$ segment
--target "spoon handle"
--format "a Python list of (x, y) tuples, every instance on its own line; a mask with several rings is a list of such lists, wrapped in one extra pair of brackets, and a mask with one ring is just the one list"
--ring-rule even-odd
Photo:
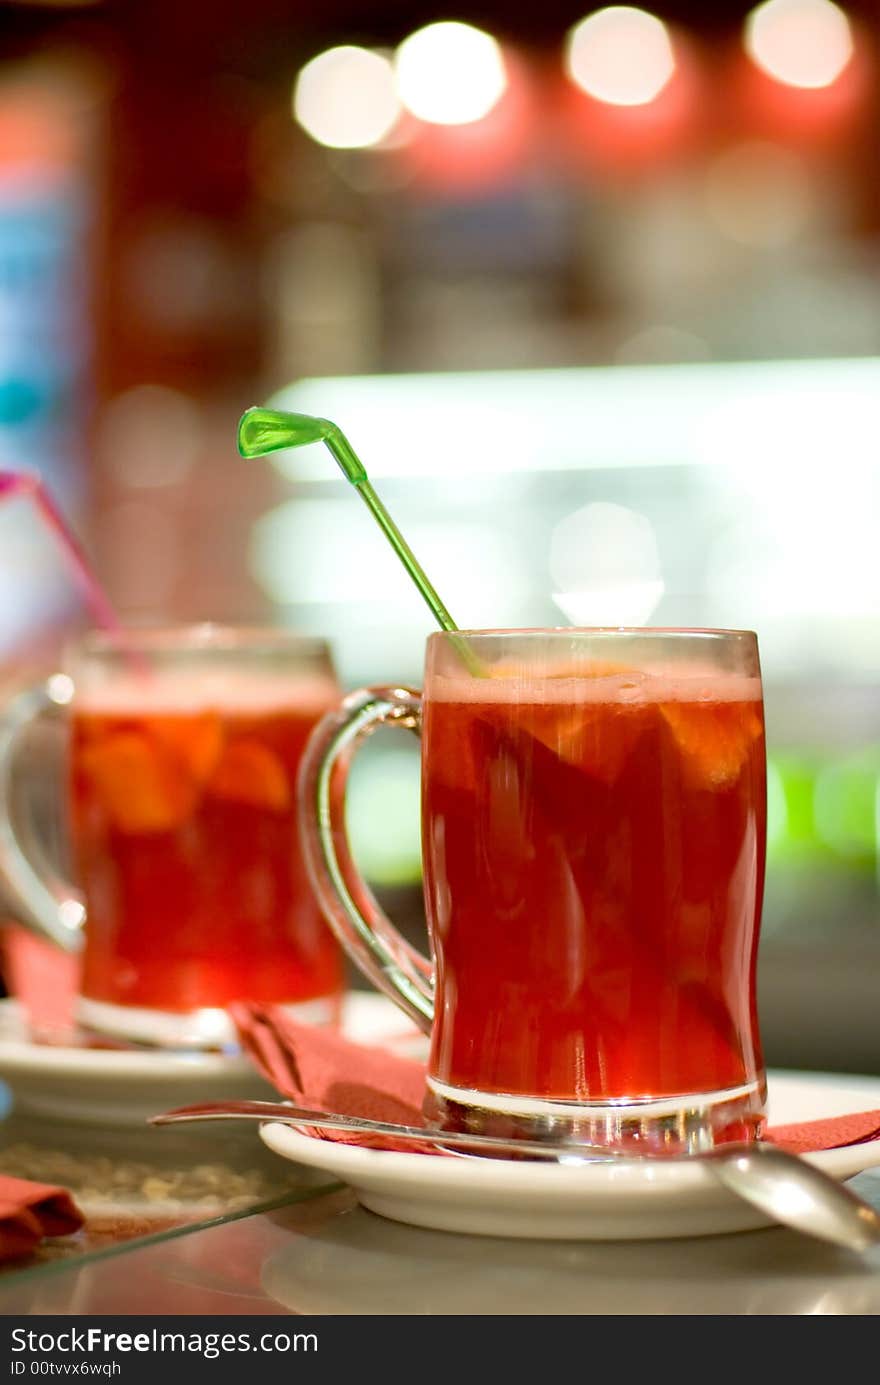
[(230, 1119), (256, 1120), (364, 1135), (386, 1136), (402, 1142), (443, 1147), (522, 1154), (558, 1163), (567, 1157), (609, 1160), (624, 1157), (623, 1153), (601, 1145), (576, 1143), (566, 1146), (461, 1132), (440, 1131), (377, 1121), (359, 1117), (337, 1115), (292, 1104), (242, 1100), (232, 1103), (209, 1103), (186, 1106), (151, 1117), (149, 1124), (160, 1125)]

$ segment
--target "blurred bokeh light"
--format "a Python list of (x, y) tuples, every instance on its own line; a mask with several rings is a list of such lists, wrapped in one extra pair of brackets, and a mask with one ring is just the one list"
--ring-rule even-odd
[(351, 45), (336, 47), (320, 54), (307, 63), (298, 74), (294, 90), (293, 107), (297, 120), (316, 141), (332, 148), (367, 148), (380, 143), (392, 131), (400, 112), (391, 63), (384, 55)]
[(675, 71), (675, 57), (666, 26), (656, 17), (643, 10), (627, 6), (614, 6), (597, 11), (580, 22), (569, 34), (566, 43), (566, 69), (572, 80), (591, 96), (614, 105), (637, 106), (649, 103), (658, 96)]
[(454, 21), (440, 21), (418, 30), (403, 40), (395, 55), (394, 64), (398, 91), (403, 104), (416, 116), (427, 122), (443, 125), (459, 125), (479, 120), (489, 113), (503, 94), (507, 83), (504, 61), (498, 44), (491, 35), (470, 25)]
[(842, 9), (830, 0), (766, 0), (750, 13), (746, 21), (745, 42), (749, 55), (762, 69), (779, 82), (795, 87), (813, 89), (830, 86), (840, 75), (853, 55), (853, 39), (848, 19)]
[(555, 527), (550, 538), (549, 568), (555, 587), (553, 600), (569, 623), (578, 626), (648, 626), (665, 590), (655, 531), (650, 519), (623, 505), (594, 501), (562, 519)]

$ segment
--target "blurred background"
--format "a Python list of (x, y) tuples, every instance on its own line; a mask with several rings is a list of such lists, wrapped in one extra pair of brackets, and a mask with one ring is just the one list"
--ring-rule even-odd
[[(760, 972), (762, 1021), (771, 1063), (880, 1071), (880, 233), (880, 8), (871, 0), (773, 0), (761, 5), (658, 0), (649, 11), (557, 0), (531, 5), (196, 0), (0, 1), (0, 467), (37, 467), (75, 524), (118, 610), (131, 622), (203, 619), (269, 622), (329, 636), (342, 682), (419, 681), (427, 615), (323, 449), (244, 464), (236, 455), (235, 426), (242, 409), (261, 400), (331, 416), (345, 428), (460, 625), (678, 624), (756, 628), (764, 661), (770, 760), (770, 861)], [(26, 504), (0, 505), (0, 684), (53, 664), (62, 639), (87, 619), (74, 589)], [(351, 822), (358, 856), (390, 908), (417, 933), (420, 914), (417, 752), (394, 735), (369, 747), (352, 785)]]

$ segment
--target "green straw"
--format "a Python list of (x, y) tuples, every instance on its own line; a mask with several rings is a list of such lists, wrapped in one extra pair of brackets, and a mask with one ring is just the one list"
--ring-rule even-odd
[[(334, 457), (347, 481), (356, 489), (392, 546), (441, 629), (454, 634), (458, 629), (448, 610), (370, 482), (365, 467), (338, 425), (326, 419), (303, 414), (253, 407), (246, 411), (239, 422), (238, 449), (243, 458), (252, 458), (280, 450), (322, 441)], [(472, 674), (485, 677), (485, 671), (464, 640), (455, 638), (454, 643), (461, 658)]]

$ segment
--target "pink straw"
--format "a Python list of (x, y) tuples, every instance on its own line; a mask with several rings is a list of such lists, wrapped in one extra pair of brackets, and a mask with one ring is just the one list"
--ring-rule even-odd
[(100, 627), (117, 633), (123, 630), (122, 624), (98, 580), (84, 551), (39, 475), (33, 472), (0, 471), (0, 502), (17, 497), (26, 497), (32, 500), (40, 517), (59, 543), (77, 581), (82, 588), (89, 607), (96, 622)]

